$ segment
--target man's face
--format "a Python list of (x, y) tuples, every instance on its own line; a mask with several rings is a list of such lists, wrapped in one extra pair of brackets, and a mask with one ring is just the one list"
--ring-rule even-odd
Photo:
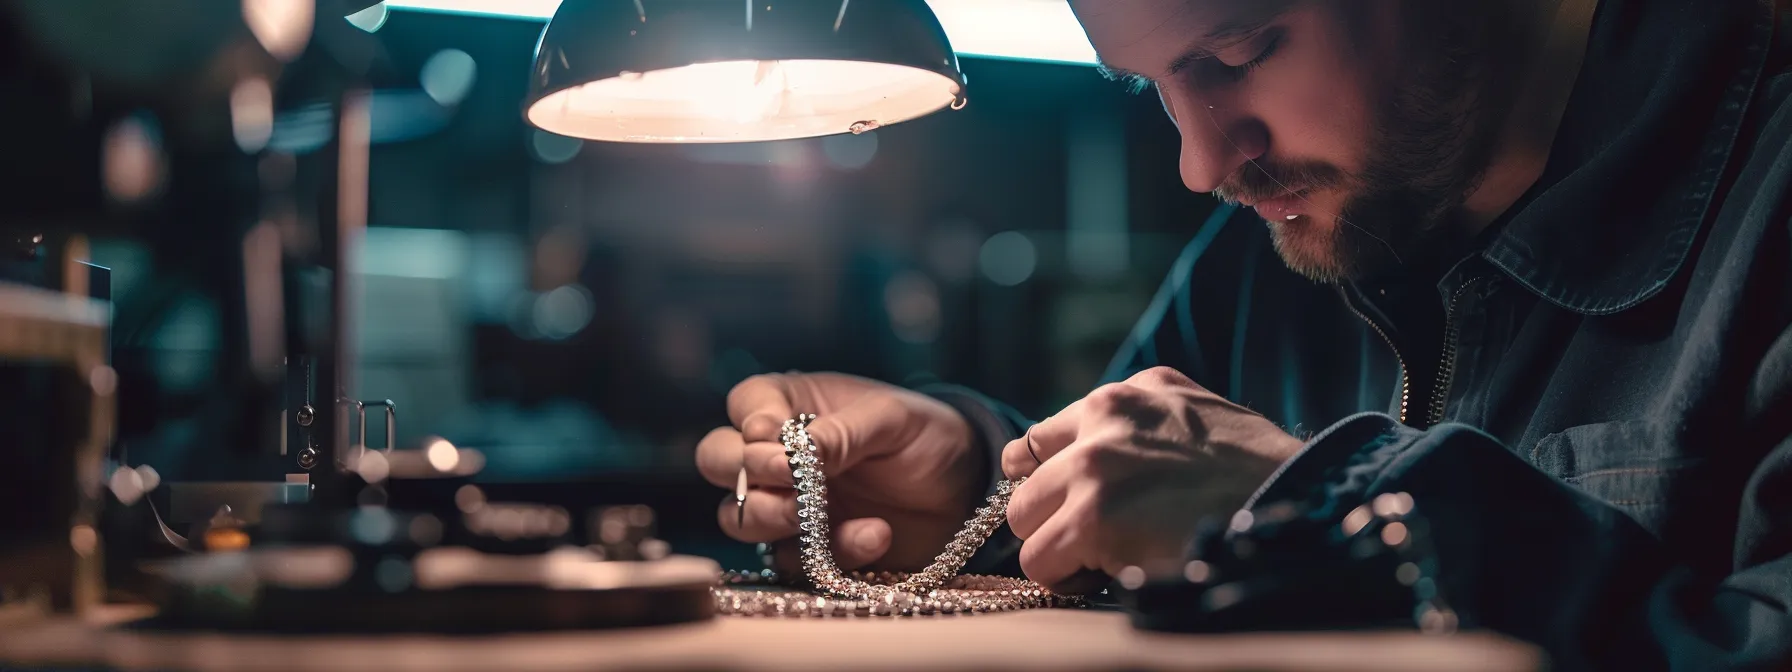
[(1180, 171), (1187, 188), (1254, 207), (1269, 225), (1279, 253), (1292, 269), (1320, 281), (1355, 279), (1396, 269), (1458, 232), (1457, 213), (1488, 162), (1498, 114), (1489, 91), (1485, 52), (1492, 2), (1472, 0), (1071, 0), (1074, 10), (1109, 71), (1155, 86), (1181, 137)]

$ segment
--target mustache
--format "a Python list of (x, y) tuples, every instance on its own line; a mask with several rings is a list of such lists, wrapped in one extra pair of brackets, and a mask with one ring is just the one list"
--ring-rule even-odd
[(1321, 162), (1301, 162), (1281, 163), (1259, 159), (1245, 163), (1214, 190), (1213, 195), (1230, 204), (1255, 203), (1300, 192), (1337, 186), (1347, 181), (1347, 175), (1335, 166)]

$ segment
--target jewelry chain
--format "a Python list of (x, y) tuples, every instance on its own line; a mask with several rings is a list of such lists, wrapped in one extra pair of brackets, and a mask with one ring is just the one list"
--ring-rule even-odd
[(1009, 496), (1024, 479), (999, 482), (995, 491), (930, 566), (916, 573), (848, 573), (841, 571), (831, 556), (826, 498), (827, 490), (818, 449), (807, 429), (817, 416), (804, 413), (785, 422), (780, 435), (796, 483), (802, 562), (808, 585), (819, 595), (793, 591), (772, 591), (736, 587), (774, 583), (771, 573), (730, 573), (713, 592), (719, 612), (744, 615), (817, 616), (914, 615), (990, 612), (1053, 606), (1081, 606), (1081, 597), (1058, 595), (1033, 582), (1005, 577), (958, 575), (959, 570), (1005, 520)]

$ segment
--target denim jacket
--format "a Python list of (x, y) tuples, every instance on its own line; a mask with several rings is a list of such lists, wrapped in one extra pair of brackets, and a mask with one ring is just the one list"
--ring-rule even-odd
[[(1776, 3), (1766, 0), (1601, 0), (1582, 69), (1543, 177), (1462, 259), (1439, 273), (1324, 287), (1302, 282), (1281, 268), (1252, 217), (1223, 207), (1204, 225), (1118, 357), (1109, 379), (1165, 364), (1297, 431), (1324, 428), (1253, 497), (1252, 506), (1299, 500), (1313, 516), (1336, 518), (1383, 492), (1406, 492), (1430, 512), (1443, 579), (1478, 624), (1541, 645), (1563, 669), (1792, 669), (1792, 243), (1792, 48)], [(975, 422), (995, 451), (1027, 425), (1009, 409), (964, 394), (941, 392)], [(1215, 261), (1205, 250), (1238, 251)]]

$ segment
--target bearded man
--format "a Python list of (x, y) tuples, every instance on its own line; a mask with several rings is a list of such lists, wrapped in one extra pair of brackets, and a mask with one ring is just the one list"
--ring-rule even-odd
[[(1439, 582), (1468, 621), (1542, 645), (1561, 668), (1686, 669), (1792, 666), (1792, 144), (1792, 43), (1778, 3), (1767, 0), (1071, 0), (1108, 73), (1141, 90), (1154, 89), (1179, 131), (1184, 184), (1228, 202), (1193, 242), (1100, 388), (1038, 424), (965, 389), (909, 389), (833, 374), (783, 374), (750, 378), (729, 395), (731, 422), (702, 441), (697, 461), (710, 481), (732, 487), (743, 464), (754, 487), (741, 523), (727, 500), (721, 525), (740, 540), (769, 543), (796, 535), (795, 496), (776, 433), (783, 418), (812, 411), (836, 512), (835, 555), (843, 566), (919, 567), (946, 542), (996, 477), (1026, 478), (1008, 505), (1012, 542), (989, 544), (979, 562), (1014, 559), (1029, 578), (1064, 589), (1093, 573), (1176, 573), (1202, 520), (1296, 503), (1314, 549), (1353, 512), (1384, 494), (1404, 493), (1425, 516)], [(1236, 242), (1244, 263), (1220, 266), (1245, 282), (1208, 282), (1196, 260), (1218, 237)], [(1306, 284), (1277, 280), (1251, 264), (1253, 250), (1273, 250)], [(1310, 436), (1294, 425), (1315, 419), (1332, 424)]]

